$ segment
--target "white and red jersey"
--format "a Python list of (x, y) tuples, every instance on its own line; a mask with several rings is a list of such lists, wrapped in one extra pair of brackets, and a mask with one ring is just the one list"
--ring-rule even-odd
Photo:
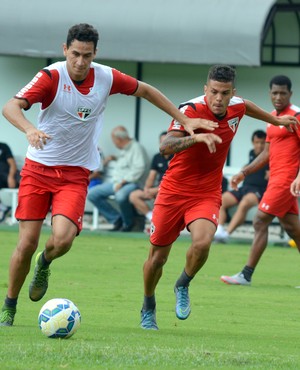
[[(269, 178), (268, 184), (273, 184), (273, 181), (277, 186), (286, 187), (289, 192), (290, 185), (297, 175), (299, 169), (300, 159), (300, 139), (299, 135), (300, 127), (298, 123), (292, 132), (288, 131), (284, 126), (275, 126), (268, 123), (267, 130), (267, 135), (266, 142), (270, 143), (269, 152), (270, 180)], [(277, 116), (289, 115), (296, 116), (299, 121), (300, 119), (300, 108), (292, 104), (291, 104)], [(276, 109), (270, 113), (275, 116), (277, 115)]]
[[(226, 114), (222, 119), (218, 119), (210, 110), (207, 104), (205, 95), (199, 97), (182, 104), (180, 110), (187, 116), (191, 118), (199, 118), (211, 120), (219, 123), (219, 127), (212, 132), (222, 138), (222, 143), (217, 145), (217, 151), (211, 154), (206, 144), (202, 143), (198, 143), (174, 155), (160, 185), (161, 191), (170, 191), (175, 194), (190, 196), (203, 194), (204, 198), (207, 194), (221, 198), (221, 188), (223, 167), (229, 150), (230, 144), (236, 133), (240, 122), (245, 113), (246, 109), (245, 103), (242, 98), (237, 97), (233, 97), (230, 101)], [(177, 122), (173, 120), (168, 131), (177, 130), (184, 131), (184, 128)], [(196, 133), (207, 133), (208, 131), (200, 129), (193, 131)]]
[(92, 63), (89, 74), (82, 84), (74, 84), (67, 71), (66, 62), (56, 62), (38, 73), (30, 83), (20, 90), (16, 97), (26, 99), (30, 106), (35, 103), (40, 102), (41, 108), (38, 118), (38, 128), (52, 137), (41, 151), (29, 145), (26, 157), (30, 159), (48, 166), (79, 166), (91, 170), (99, 169), (100, 161), (98, 147), (99, 139), (103, 124), (103, 114), (109, 95), (119, 93), (131, 95), (136, 91), (138, 83), (136, 79), (109, 67), (96, 63)]

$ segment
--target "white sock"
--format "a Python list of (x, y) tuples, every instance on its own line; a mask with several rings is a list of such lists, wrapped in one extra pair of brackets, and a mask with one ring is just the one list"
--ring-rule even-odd
[(148, 211), (146, 215), (144, 216), (148, 219), (147, 220), (151, 221), (152, 219), (152, 211)]

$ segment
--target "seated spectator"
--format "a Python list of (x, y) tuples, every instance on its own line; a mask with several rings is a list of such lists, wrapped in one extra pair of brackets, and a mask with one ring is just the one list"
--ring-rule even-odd
[[(152, 209), (150, 208), (149, 201), (147, 204), (147, 201), (155, 199), (159, 189), (159, 184), (164, 174), (168, 167), (170, 161), (173, 155), (164, 155), (164, 156), (158, 153), (153, 156), (151, 167), (143, 189), (137, 189), (130, 193), (129, 199), (135, 208), (140, 214), (144, 215), (147, 221), (151, 223), (152, 215)], [(159, 139), (161, 143), (165, 136), (166, 136), (167, 132), (160, 133)]]
[[(11, 151), (10, 147), (4, 143), (0, 143), (0, 188), (18, 188), (18, 181), (17, 177), (18, 173), (16, 163)], [(4, 221), (6, 216), (11, 209), (0, 202), (0, 222)]]
[[(143, 185), (148, 168), (148, 158), (144, 149), (138, 142), (130, 138), (126, 128), (122, 126), (117, 126), (112, 131), (112, 140), (115, 146), (121, 151), (118, 157), (111, 156), (106, 160), (117, 160), (111, 182), (105, 182), (89, 189), (88, 194), (88, 198), (98, 209), (100, 214), (104, 216), (109, 223), (113, 224), (112, 231), (122, 231), (126, 232), (131, 230), (134, 225), (134, 209), (132, 205), (129, 201), (129, 194)], [(111, 195), (115, 195), (115, 200), (120, 208), (121, 213), (107, 200)]]
[[(257, 206), (266, 188), (268, 180), (268, 172), (269, 168), (268, 165), (262, 168), (258, 171), (246, 177), (242, 185), (238, 190), (226, 191), (222, 194), (222, 205), (220, 209), (219, 224), (214, 239), (217, 241), (226, 243), (230, 235), (237, 227), (245, 222), (246, 217), (248, 210), (254, 206)], [(266, 133), (261, 130), (257, 130), (252, 135), (252, 140), (253, 148), (249, 153), (249, 163), (251, 163), (264, 149), (266, 137)], [(234, 206), (238, 205), (236, 210), (229, 223), (226, 230), (224, 226), (227, 220), (227, 210)]]

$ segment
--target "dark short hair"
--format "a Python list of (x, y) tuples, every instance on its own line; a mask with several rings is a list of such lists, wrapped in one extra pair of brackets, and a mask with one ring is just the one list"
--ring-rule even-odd
[(168, 132), (166, 131), (164, 131), (160, 133), (159, 137), (161, 137), (167, 135)]
[(209, 70), (207, 78), (207, 81), (212, 80), (220, 82), (231, 82), (234, 87), (235, 83), (236, 72), (234, 68), (228, 65), (213, 65)]
[(274, 76), (270, 81), (269, 86), (271, 90), (272, 86), (272, 85), (287, 86), (287, 87), (290, 92), (292, 87), (292, 83), (290, 79), (290, 78), (284, 75), (276, 75), (278, 76)]
[(256, 137), (260, 139), (266, 139), (266, 132), (262, 130), (257, 130), (255, 131), (254, 131), (252, 135), (251, 139), (252, 143), (255, 137)]
[(69, 48), (73, 41), (76, 40), (84, 42), (93, 42), (94, 44), (94, 51), (96, 51), (99, 38), (99, 35), (97, 30), (92, 26), (88, 24), (84, 23), (80, 23), (73, 26), (69, 29), (66, 42), (67, 48)]

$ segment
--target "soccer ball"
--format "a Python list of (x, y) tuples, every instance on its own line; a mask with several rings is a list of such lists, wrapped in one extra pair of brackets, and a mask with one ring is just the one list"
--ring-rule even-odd
[(69, 338), (76, 332), (80, 325), (81, 321), (81, 315), (78, 309), (75, 304), (71, 301), (67, 299), (61, 298), (55, 298), (46, 302), (41, 309), (38, 316), (38, 323), (41, 330), (44, 335), (50, 338)]

